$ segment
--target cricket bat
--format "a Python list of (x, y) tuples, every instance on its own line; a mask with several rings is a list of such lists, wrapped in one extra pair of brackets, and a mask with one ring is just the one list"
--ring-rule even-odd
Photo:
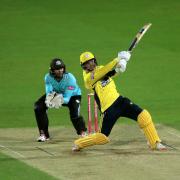
[(153, 24), (149, 23), (145, 25), (144, 25), (139, 31), (136, 35), (132, 42), (131, 43), (128, 49), (129, 53), (130, 51), (130, 54), (137, 45), (141, 39), (147, 31), (151, 26)]

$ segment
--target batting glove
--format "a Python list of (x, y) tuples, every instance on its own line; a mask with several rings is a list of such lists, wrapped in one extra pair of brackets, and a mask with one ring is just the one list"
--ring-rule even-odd
[(128, 51), (122, 51), (118, 53), (118, 58), (119, 60), (123, 59), (127, 61), (129, 61), (131, 56), (130, 52)]
[(126, 68), (127, 62), (125, 59), (121, 59), (121, 61), (120, 59), (116, 66), (115, 70), (118, 74), (120, 72), (121, 73), (125, 72)]

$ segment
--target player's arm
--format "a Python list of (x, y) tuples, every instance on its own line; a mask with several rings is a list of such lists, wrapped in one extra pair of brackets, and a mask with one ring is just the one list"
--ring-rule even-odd
[(45, 103), (48, 108), (60, 108), (62, 106), (63, 102), (63, 98), (61, 94), (56, 94), (58, 93), (54, 92), (53, 87), (49, 78), (49, 77), (48, 73), (45, 77), (45, 86), (46, 96)]
[(48, 74), (45, 76), (45, 89), (46, 95), (53, 92), (53, 88), (51, 82), (50, 82)]
[(63, 94), (64, 102), (64, 104), (68, 104), (70, 99), (73, 94), (74, 91), (76, 90), (77, 86), (76, 80), (74, 76), (71, 74), (70, 73), (67, 81), (66, 88)]
[(117, 75), (117, 73), (115, 69), (111, 71), (110, 71), (105, 75), (109, 77), (115, 77), (113, 76)]
[(126, 51), (122, 51), (118, 53), (118, 60), (119, 60), (115, 68), (115, 72), (117, 73), (121, 73), (125, 72), (127, 64), (127, 63), (130, 59), (131, 55), (130, 52)]
[(106, 65), (101, 68), (97, 69), (96, 69), (93, 71), (89, 73), (83, 72), (84, 80), (86, 88), (90, 89), (91, 88), (92, 88), (95, 83), (99, 80), (103, 78), (108, 72), (112, 71), (117, 64), (118, 63), (118, 59), (116, 57), (115, 59)]

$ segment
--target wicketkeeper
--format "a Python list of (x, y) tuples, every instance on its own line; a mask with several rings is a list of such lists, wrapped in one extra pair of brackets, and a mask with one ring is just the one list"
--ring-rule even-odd
[(118, 57), (113, 60), (104, 66), (98, 66), (95, 56), (90, 52), (85, 52), (80, 55), (80, 63), (83, 70), (84, 83), (86, 88), (94, 91), (95, 98), (99, 108), (103, 116), (102, 126), (100, 132), (86, 136), (86, 137), (75, 140), (73, 150), (76, 151), (84, 148), (90, 146), (98, 144), (104, 144), (110, 142), (108, 137), (110, 134), (112, 129), (118, 118), (122, 117), (126, 117), (138, 122), (139, 126), (143, 131), (147, 139), (149, 145), (152, 149), (161, 150), (165, 150), (166, 146), (162, 144), (155, 127), (150, 114), (147, 110), (142, 108), (135, 104), (129, 99), (123, 96), (117, 92), (115, 84), (112, 77), (118, 74), (125, 72), (127, 64), (130, 59), (131, 55), (128, 51), (122, 51), (118, 53)]
[(60, 108), (63, 106), (68, 107), (69, 109), (70, 118), (75, 129), (78, 135), (82, 135), (86, 132), (87, 128), (86, 128), (84, 119), (83, 118), (80, 114), (81, 93), (81, 89), (79, 87), (73, 74), (66, 72), (66, 67), (64, 63), (61, 59), (57, 58), (56, 58), (51, 61), (49, 71), (50, 72), (45, 75), (45, 89), (46, 93), (35, 102), (34, 109), (36, 119), (40, 135), (37, 140), (37, 141), (42, 142), (49, 140), (50, 136), (49, 137), (48, 124), (49, 122), (47, 112), (48, 108)]

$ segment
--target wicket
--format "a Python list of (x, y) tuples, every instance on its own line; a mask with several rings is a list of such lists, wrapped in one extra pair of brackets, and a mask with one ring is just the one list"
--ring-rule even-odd
[(91, 103), (91, 98), (92, 96), (92, 100), (94, 103), (93, 102), (94, 110), (93, 108), (94, 115), (94, 132), (98, 132), (99, 131), (98, 124), (98, 113), (97, 106), (96, 102), (94, 98), (94, 94), (93, 93), (89, 93), (88, 96), (88, 132), (89, 134), (92, 133), (92, 118)]

